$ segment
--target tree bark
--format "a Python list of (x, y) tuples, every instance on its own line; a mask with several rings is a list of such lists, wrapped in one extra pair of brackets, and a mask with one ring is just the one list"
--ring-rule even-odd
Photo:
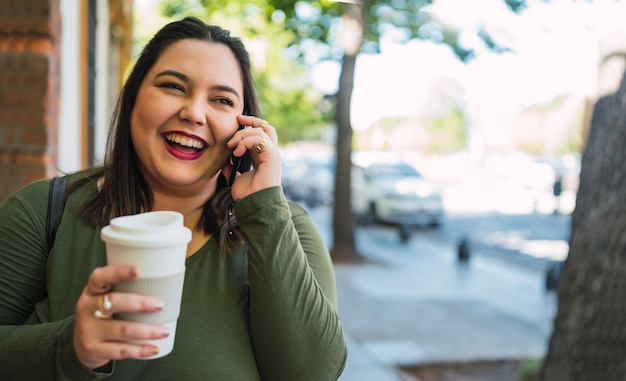
[(352, 141), (353, 132), (350, 119), (350, 111), (356, 60), (356, 56), (346, 54), (343, 59), (337, 96), (337, 108), (336, 119), (337, 127), (335, 184), (333, 210), (333, 246), (331, 252), (332, 257), (335, 262), (356, 262), (360, 259), (356, 249), (354, 235), (354, 224), (351, 203), (351, 163)]
[(363, 19), (362, 8), (363, 4), (349, 3), (344, 10), (343, 18), (347, 28), (353, 30), (344, 30), (343, 41), (344, 52), (337, 96), (336, 122), (337, 126), (336, 161), (333, 213), (333, 245), (330, 252), (334, 262), (360, 262), (360, 257), (356, 248), (354, 236), (354, 222), (351, 201), (351, 170), (352, 164), (351, 160), (353, 131), (350, 116), (356, 62), (363, 36)]
[(538, 377), (540, 381), (626, 380), (626, 295), (626, 84), (626, 72), (616, 94), (599, 99), (594, 108), (588, 139), (582, 161), (579, 190), (575, 210), (573, 214), (569, 255), (563, 266), (558, 288), (559, 305), (548, 353)]

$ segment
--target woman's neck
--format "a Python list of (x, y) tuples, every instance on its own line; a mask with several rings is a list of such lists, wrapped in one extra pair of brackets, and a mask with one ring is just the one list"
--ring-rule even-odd
[(192, 194), (175, 194), (171, 192), (160, 192), (157, 190), (153, 191), (154, 202), (153, 206), (153, 210), (169, 210), (176, 211), (182, 214), (184, 219), (184, 225), (192, 231), (192, 239), (188, 246), (187, 257), (189, 257), (203, 246), (209, 239), (211, 235), (205, 233), (203, 229), (197, 229), (198, 222), (200, 221), (206, 202), (215, 194), (215, 182), (204, 191)]

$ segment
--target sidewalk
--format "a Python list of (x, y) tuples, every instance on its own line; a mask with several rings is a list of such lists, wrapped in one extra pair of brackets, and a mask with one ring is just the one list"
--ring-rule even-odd
[[(544, 291), (544, 274), (538, 271), (530, 270), (493, 258), (484, 258), (474, 252), (468, 264), (457, 264), (455, 245), (430, 241), (424, 236), (414, 236), (408, 244), (399, 244), (395, 230), (357, 230), (357, 246), (368, 262), (360, 265), (335, 265), (339, 310), (348, 341), (349, 359), (340, 381), (401, 381), (410, 379), (399, 371), (399, 366), (447, 362), (540, 358), (545, 354), (550, 334), (552, 318), (556, 308), (555, 296)], [(324, 225), (320, 224), (323, 235), (330, 236)]]

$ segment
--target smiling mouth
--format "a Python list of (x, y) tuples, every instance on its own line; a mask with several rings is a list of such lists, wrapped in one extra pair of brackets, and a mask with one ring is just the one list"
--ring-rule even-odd
[(169, 145), (174, 148), (183, 152), (194, 153), (202, 151), (205, 147), (205, 143), (200, 140), (185, 136), (173, 133), (163, 135)]

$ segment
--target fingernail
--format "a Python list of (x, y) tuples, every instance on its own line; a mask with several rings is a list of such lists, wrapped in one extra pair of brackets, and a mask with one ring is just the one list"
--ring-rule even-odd
[(158, 311), (160, 311), (164, 309), (164, 302), (162, 301), (158, 301), (153, 304), (153, 308)]
[(133, 268), (132, 267), (129, 271), (129, 275), (133, 277), (136, 277), (138, 274), (137, 269)]
[(168, 337), (170, 335), (170, 331), (169, 327), (165, 326), (163, 327), (161, 327), (160, 333), (163, 338)]
[(154, 346), (156, 347), (152, 347), (152, 354), (155, 355), (159, 353), (159, 347)]

